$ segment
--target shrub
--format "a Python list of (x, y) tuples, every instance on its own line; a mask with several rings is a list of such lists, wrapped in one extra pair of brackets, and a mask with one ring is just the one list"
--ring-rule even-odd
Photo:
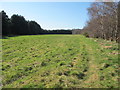
[(89, 37), (89, 35), (86, 31), (83, 35), (87, 37)]

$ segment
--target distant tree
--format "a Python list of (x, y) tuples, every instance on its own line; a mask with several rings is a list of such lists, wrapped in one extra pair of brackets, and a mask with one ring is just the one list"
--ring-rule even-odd
[(28, 26), (27, 22), (24, 17), (20, 15), (15, 15), (15, 13), (12, 17), (11, 15), (11, 21), (12, 27), (11, 25), (12, 32), (13, 34), (18, 35), (24, 35), (28, 33)]
[(11, 35), (29, 35), (44, 34), (72, 34), (72, 31), (70, 30), (62, 30), (64, 29), (58, 30), (43, 30), (39, 24), (35, 21), (26, 21), (26, 20), (23, 16), (14, 14), (15, 15), (12, 15), (10, 19), (8, 17), (4, 11), (0, 12), (2, 13), (2, 24), (3, 30), (2, 28), (3, 32), (2, 34), (4, 35), (8, 35), (6, 36)]
[(72, 34), (81, 34), (81, 29), (73, 29), (72, 32)]
[(2, 11), (0, 12), (2, 15), (2, 35), (7, 35), (11, 33), (10, 28), (10, 23), (11, 25), (10, 20), (6, 14), (6, 12)]
[(42, 34), (72, 34), (72, 30), (66, 30), (62, 29), (60, 30), (44, 30), (43, 29)]
[(28, 21), (28, 28), (29, 34), (41, 34), (43, 30), (42, 29), (41, 27), (37, 22), (33, 21)]

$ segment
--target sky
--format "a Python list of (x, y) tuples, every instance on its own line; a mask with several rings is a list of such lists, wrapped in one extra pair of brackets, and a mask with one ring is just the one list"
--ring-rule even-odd
[(86, 22), (88, 19), (88, 15), (87, 8), (90, 7), (91, 2), (0, 2), (0, 11), (3, 10), (6, 12), (9, 17), (9, 18), (14, 14), (16, 14), (24, 16), (26, 20), (31, 20), (35, 21), (44, 29), (50, 30), (57, 29), (81, 29), (85, 26)]

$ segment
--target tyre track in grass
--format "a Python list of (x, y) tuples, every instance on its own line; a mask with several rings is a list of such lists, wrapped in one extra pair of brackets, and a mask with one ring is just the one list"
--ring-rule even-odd
[(83, 82), (82, 87), (91, 88), (99, 88), (100, 87), (99, 78), (99, 74), (98, 69), (99, 67), (96, 61), (96, 60), (100, 58), (98, 57), (96, 57), (96, 55), (98, 51), (96, 50), (95, 49), (93, 45), (95, 45), (93, 43), (95, 42), (91, 41), (89, 40), (91, 39), (87, 39), (84, 43), (84, 44), (86, 47), (85, 48), (88, 54), (89, 60), (88, 64), (89, 66), (88, 65), (89, 68), (86, 74), (87, 76), (86, 80)]

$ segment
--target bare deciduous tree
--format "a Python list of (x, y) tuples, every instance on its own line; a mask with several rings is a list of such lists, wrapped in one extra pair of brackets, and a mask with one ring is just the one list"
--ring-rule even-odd
[(90, 8), (88, 8), (89, 20), (86, 26), (85, 26), (83, 31), (81, 32), (86, 32), (90, 35), (89, 36), (93, 37), (106, 39), (109, 40), (116, 40), (117, 42), (118, 36), (118, 2), (95, 2), (93, 3), (92, 3)]

